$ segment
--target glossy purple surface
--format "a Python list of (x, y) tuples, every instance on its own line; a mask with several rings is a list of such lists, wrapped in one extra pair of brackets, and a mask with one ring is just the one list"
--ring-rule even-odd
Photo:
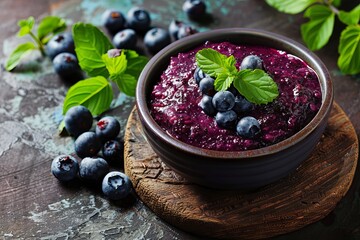
[[(155, 121), (169, 134), (179, 140), (194, 146), (207, 149), (226, 151), (240, 151), (265, 147), (281, 141), (293, 135), (301, 129), (313, 118), (320, 108), (322, 96), (319, 81), (315, 72), (301, 59), (285, 52), (272, 48), (255, 45), (237, 45), (227, 42), (215, 43), (208, 42), (192, 50), (172, 56), (169, 65), (162, 74), (158, 82), (154, 87), (150, 99), (150, 112)], [(236, 59), (238, 69), (243, 58), (249, 55), (258, 55), (263, 61), (263, 65), (267, 73), (272, 77), (279, 87), (279, 97), (269, 104), (256, 105), (252, 111), (239, 115), (239, 119), (245, 116), (252, 116), (258, 119), (261, 125), (261, 134), (254, 139), (247, 139), (237, 135), (235, 131), (223, 129), (218, 127), (213, 117), (206, 115), (198, 105), (202, 97), (201, 93), (193, 77), (196, 66), (195, 59), (195, 53), (203, 48), (212, 48), (226, 55), (233, 55)]]

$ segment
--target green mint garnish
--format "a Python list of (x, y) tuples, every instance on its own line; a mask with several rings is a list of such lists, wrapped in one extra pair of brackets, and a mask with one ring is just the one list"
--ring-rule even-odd
[(91, 78), (80, 81), (73, 85), (69, 90), (65, 98), (63, 109), (63, 114), (65, 114), (69, 108), (75, 105), (84, 105), (91, 111), (94, 116), (98, 115), (109, 109), (113, 98), (113, 91), (111, 81), (117, 84), (120, 91), (129, 96), (135, 96), (137, 80), (142, 70), (148, 61), (146, 57), (139, 55), (136, 51), (124, 49), (115, 49), (105, 34), (96, 27), (90, 24), (86, 24), (80, 22), (73, 25), (73, 35), (75, 46), (75, 50), (78, 57), (79, 65)]
[(304, 41), (308, 48), (314, 51), (323, 48), (329, 41), (333, 33), (336, 17), (343, 23), (346, 25), (340, 35), (340, 39), (338, 49), (339, 57), (337, 63), (340, 70), (345, 74), (350, 74), (354, 75), (360, 73), (359, 63), (360, 61), (360, 4), (359, 4), (349, 11), (340, 10), (339, 8), (342, 3), (342, 0), (300, 0), (296, 1), (292, 0), (265, 0), (269, 5), (277, 9), (278, 11), (290, 14), (297, 14), (304, 11), (304, 17), (310, 20), (301, 25), (301, 34)]
[(53, 35), (62, 31), (66, 28), (66, 24), (63, 19), (55, 16), (49, 16), (42, 19), (39, 23), (37, 33), (36, 35), (33, 30), (35, 23), (35, 18), (31, 16), (27, 19), (23, 19), (18, 21), (18, 25), (20, 28), (17, 34), (18, 37), (22, 37), (28, 35), (33, 39), (33, 42), (28, 42), (18, 45), (14, 51), (10, 55), (6, 62), (5, 67), (7, 71), (11, 71), (19, 64), (22, 59), (35, 50), (39, 50), (44, 58), (45, 54), (44, 46)]
[(264, 71), (260, 69), (251, 70), (247, 69), (238, 71), (235, 65), (237, 60), (232, 56), (226, 56), (213, 49), (207, 48), (201, 50), (196, 53), (196, 61), (198, 66), (207, 74), (215, 78), (214, 86), (216, 91), (224, 91), (230, 87), (232, 83), (239, 92), (249, 101), (256, 104), (265, 104), (273, 101), (279, 94), (277, 85), (269, 75)]

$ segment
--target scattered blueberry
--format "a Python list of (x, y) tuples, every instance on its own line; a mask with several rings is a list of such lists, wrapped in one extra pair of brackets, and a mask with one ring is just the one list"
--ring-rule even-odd
[(236, 127), (236, 130), (237, 134), (243, 137), (248, 138), (253, 138), (258, 134), (261, 132), (260, 125), (259, 121), (255, 118), (250, 116), (246, 116), (248, 117), (241, 118)]
[(106, 142), (105, 142), (102, 148), (102, 152), (104, 159), (110, 163), (119, 163), (123, 161), (124, 148), (123, 144), (116, 140), (110, 140)]
[(75, 47), (73, 38), (71, 33), (69, 32), (65, 32), (56, 35), (52, 37), (46, 45), (46, 54), (51, 58), (49, 59), (54, 59), (56, 55), (57, 55), (64, 52), (75, 54)]
[(204, 16), (206, 12), (206, 6), (204, 2), (200, 0), (186, 0), (183, 5), (183, 11), (187, 14), (189, 18), (196, 19), (198, 19)]
[(216, 110), (213, 105), (212, 102), (212, 97), (207, 95), (203, 95), (203, 96), (199, 104), (199, 105), (205, 114), (209, 116), (214, 116), (216, 114)]
[(218, 112), (215, 117), (215, 120), (217, 124), (220, 128), (229, 129), (234, 129), (237, 121), (237, 114), (232, 110), (227, 110), (229, 111), (222, 112)]
[(146, 32), (149, 28), (151, 24), (151, 20), (150, 15), (147, 10), (137, 7), (133, 7), (128, 11), (127, 16), (128, 27), (135, 30), (137, 33)]
[(118, 200), (123, 199), (129, 195), (131, 193), (132, 189), (132, 185), (130, 180), (127, 175), (121, 172), (117, 171), (111, 171), (105, 176), (102, 182), (102, 190), (105, 196), (112, 200)]
[(172, 20), (170, 24), (169, 23), (169, 27), (168, 30), (171, 36), (174, 40), (177, 40), (178, 38), (178, 32), (181, 26), (183, 26), (184, 23), (182, 21), (176, 20)]
[(53, 60), (53, 64), (55, 72), (62, 78), (65, 80), (75, 81), (79, 80), (83, 78), (81, 69), (78, 63), (78, 61), (75, 55), (71, 53), (64, 52), (57, 55)]
[(254, 104), (250, 102), (245, 98), (241, 95), (236, 95), (235, 100), (235, 104), (233, 108), (231, 109), (233, 110), (238, 114), (245, 113), (250, 111), (254, 108)]
[(68, 181), (72, 180), (76, 178), (79, 170), (79, 166), (77, 160), (73, 157), (69, 155), (60, 155), (53, 159), (51, 166), (51, 171), (54, 176), (60, 181)]
[(159, 28), (152, 28), (145, 34), (144, 39), (144, 43), (147, 49), (148, 49), (150, 53), (154, 54), (156, 53), (166, 46), (171, 43), (171, 39), (169, 34), (165, 29)]
[(109, 168), (108, 164), (104, 159), (99, 157), (95, 158), (89, 157), (84, 157), (80, 163), (79, 172), (80, 177), (84, 180), (97, 182), (102, 180), (105, 175), (109, 172)]
[(197, 30), (192, 27), (187, 25), (184, 25), (180, 27), (177, 34), (177, 39), (181, 39), (188, 36), (192, 35), (198, 32)]
[(216, 92), (214, 86), (214, 79), (210, 77), (206, 77), (202, 79), (201, 80), (199, 83), (199, 88), (202, 93), (209, 96), (213, 96), (215, 93)]
[(217, 111), (224, 112), (232, 109), (235, 104), (235, 98), (233, 94), (231, 92), (227, 91), (218, 91), (213, 97), (212, 102), (214, 106), (214, 107)]
[(132, 29), (124, 29), (117, 33), (116, 34), (113, 39), (113, 43), (116, 48), (121, 49), (134, 49), (136, 46), (137, 40), (137, 36), (134, 30)]
[(77, 105), (70, 108), (66, 113), (64, 119), (65, 127), (68, 133), (72, 136), (77, 137), (81, 134), (87, 131), (91, 128), (93, 121), (93, 117), (90, 111), (85, 107), (81, 105)]
[(255, 55), (249, 55), (245, 57), (241, 63), (240, 68), (241, 70), (246, 69), (253, 69), (251, 70), (258, 69), (263, 69), (263, 63), (260, 57), (259, 57)]
[(82, 158), (95, 156), (100, 150), (102, 146), (100, 139), (97, 136), (94, 132), (83, 132), (75, 141), (75, 151), (78, 156)]
[(199, 84), (199, 83), (201, 80), (202, 79), (208, 76), (203, 72), (204, 71), (200, 68), (198, 66), (195, 70), (194, 74), (194, 78), (197, 84)]
[(115, 34), (126, 27), (126, 20), (124, 16), (121, 12), (116, 10), (112, 10), (108, 9), (102, 15), (102, 22), (103, 26), (107, 29), (109, 33), (113, 35)]
[(113, 117), (109, 116), (107, 116), (102, 118), (98, 121), (95, 129), (96, 135), (102, 142), (105, 142), (109, 140), (115, 139), (118, 135), (120, 131), (120, 124), (118, 120)]

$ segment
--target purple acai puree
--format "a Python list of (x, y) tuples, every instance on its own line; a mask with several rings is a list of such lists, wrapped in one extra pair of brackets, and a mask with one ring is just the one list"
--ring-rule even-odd
[[(185, 143), (202, 148), (215, 150), (230, 151), (240, 151), (260, 148), (277, 143), (293, 135), (305, 126), (313, 118), (320, 108), (322, 96), (318, 78), (315, 72), (301, 59), (282, 51), (266, 47), (247, 45), (235, 45), (228, 42), (216, 43), (207, 42), (202, 46), (185, 53), (180, 53), (172, 58), (168, 67), (163, 73), (160, 80), (154, 87), (149, 105), (151, 114), (154, 119), (168, 134)], [(195, 55), (201, 48), (212, 48), (226, 55), (233, 55), (236, 59), (236, 65), (238, 69), (243, 58), (249, 55), (258, 55), (263, 61), (264, 68), (277, 84), (279, 89), (279, 96), (272, 102), (268, 104), (256, 105), (254, 109), (238, 119), (245, 116), (253, 116), (259, 120), (262, 132), (253, 139), (247, 139), (237, 135), (235, 130), (228, 130), (219, 128), (216, 123), (214, 117), (207, 116), (198, 105), (202, 97), (201, 93), (193, 77), (196, 68)]]

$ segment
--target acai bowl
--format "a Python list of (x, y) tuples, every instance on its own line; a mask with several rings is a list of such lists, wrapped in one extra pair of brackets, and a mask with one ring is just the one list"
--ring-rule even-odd
[[(136, 105), (145, 137), (152, 148), (166, 165), (193, 183), (212, 188), (225, 189), (254, 189), (277, 181), (296, 169), (310, 154), (318, 142), (326, 126), (333, 100), (332, 83), (327, 69), (318, 57), (300, 44), (283, 36), (255, 29), (232, 28), (215, 30), (201, 33), (176, 41), (162, 50), (151, 59), (142, 72), (139, 78), (136, 93)], [(199, 69), (196, 53), (204, 49), (213, 49), (227, 57), (234, 56), (235, 68), (239, 69), (245, 57), (251, 55), (260, 57), (263, 70), (274, 80), (279, 94), (271, 101), (264, 103), (251, 102), (251, 108), (244, 113), (237, 113), (236, 122), (230, 125), (220, 126), (217, 113), (206, 113), (201, 101), (205, 94), (200, 89), (199, 83), (196, 79)], [(254, 117), (258, 122), (259, 133), (254, 136), (242, 136), (237, 127), (240, 120), (246, 116)], [(237, 92), (229, 86), (227, 90), (237, 97)], [(209, 94), (213, 100), (216, 94), (222, 90)], [(298, 97), (300, 90), (302, 94)]]

